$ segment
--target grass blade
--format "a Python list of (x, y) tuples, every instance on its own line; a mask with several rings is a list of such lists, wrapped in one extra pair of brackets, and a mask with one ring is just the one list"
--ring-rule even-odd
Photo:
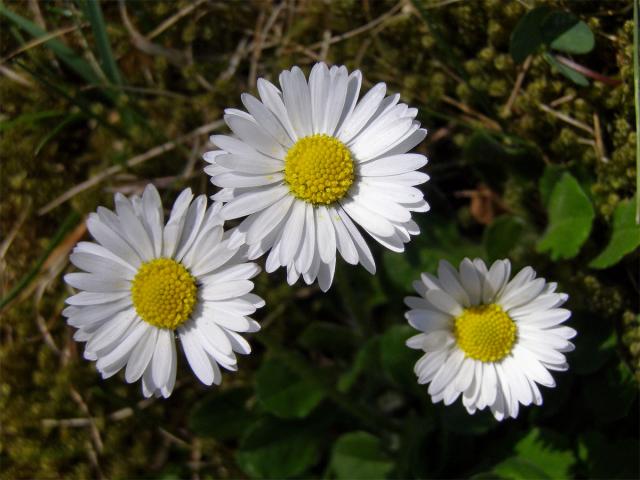
[(119, 85), (123, 82), (116, 62), (112, 52), (99, 0), (81, 0), (80, 3), (85, 14), (92, 28), (98, 52), (98, 57), (102, 68), (106, 76), (112, 84)]
[[(88, 82), (93, 83), (101, 83), (101, 80), (88, 63), (79, 55), (58, 39), (53, 38), (43, 43), (54, 52), (56, 56), (70, 68)], [(34, 23), (18, 14), (10, 10), (2, 3), (0, 3), (0, 15), (4, 16), (14, 24), (34, 38), (38, 38), (50, 35), (49, 33)]]

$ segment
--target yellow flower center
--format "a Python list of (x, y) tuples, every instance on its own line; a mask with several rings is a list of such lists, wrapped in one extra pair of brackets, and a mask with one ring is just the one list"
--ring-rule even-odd
[(485, 362), (495, 362), (501, 360), (510, 353), (516, 339), (517, 331), (516, 325), (506, 312), (498, 305), (491, 304), (471, 307), (464, 310), (462, 314), (455, 319), (454, 330), (454, 335), (459, 347), (468, 357)]
[(351, 154), (347, 147), (337, 139), (324, 134), (317, 134), (300, 139), (288, 152), (285, 159), (285, 180), (291, 192), (295, 197), (315, 205), (323, 204), (328, 205), (344, 197), (354, 180), (354, 166)]
[(133, 280), (131, 290), (133, 304), (137, 313), (144, 321), (158, 328), (174, 329), (186, 321), (192, 312), (196, 302), (197, 287), (195, 279), (182, 264), (172, 259), (166, 258), (158, 258), (141, 265)]

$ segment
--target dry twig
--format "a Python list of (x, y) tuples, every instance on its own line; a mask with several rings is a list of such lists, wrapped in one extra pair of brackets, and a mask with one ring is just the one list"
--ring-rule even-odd
[(155, 147), (142, 154), (135, 156), (130, 159), (123, 165), (114, 165), (106, 169), (94, 176), (70, 189), (39, 210), (37, 215), (43, 215), (82, 192), (94, 187), (111, 176), (121, 171), (125, 168), (131, 168), (176, 148), (176, 146), (198, 136), (210, 133), (224, 125), (224, 120), (217, 120), (200, 127), (191, 132), (181, 136), (176, 139)]

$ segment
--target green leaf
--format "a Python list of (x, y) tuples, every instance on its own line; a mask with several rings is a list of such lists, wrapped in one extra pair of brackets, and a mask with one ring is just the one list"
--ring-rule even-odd
[(531, 463), (529, 460), (518, 457), (511, 457), (501, 462), (493, 468), (493, 475), (487, 475), (483, 477), (472, 477), (475, 479), (481, 478), (494, 479), (496, 474), (501, 479), (525, 480), (538, 479), (552, 479), (544, 471), (537, 466)]
[(488, 258), (491, 262), (498, 259), (508, 257), (513, 248), (519, 243), (521, 235), (525, 226), (525, 222), (521, 218), (511, 215), (502, 215), (494, 220), (484, 231), (483, 241)]
[(219, 440), (225, 440), (240, 437), (255, 420), (254, 415), (247, 410), (245, 406), (252, 393), (250, 388), (236, 388), (210, 394), (195, 404), (190, 413), (188, 421), (189, 427), (192, 431), (201, 436), (212, 437)]
[(252, 478), (286, 478), (301, 475), (317, 461), (322, 438), (316, 426), (301, 422), (282, 421), (272, 418), (265, 418), (253, 426), (242, 439), (237, 454), (237, 460), (240, 467)]
[(390, 328), (381, 336), (380, 349), (380, 361), (383, 369), (389, 376), (392, 380), (401, 385), (412, 387), (417, 385), (416, 378), (413, 371), (413, 366), (419, 358), (419, 354), (414, 350), (407, 347), (405, 343), (408, 338), (419, 333), (408, 325), (395, 325)]
[(307, 416), (325, 397), (324, 389), (319, 385), (295, 372), (284, 362), (276, 357), (264, 361), (256, 375), (256, 393), (258, 401), (263, 405), (266, 410), (282, 418), (302, 418)]
[(531, 10), (521, 18), (512, 32), (510, 44), (510, 52), (515, 62), (520, 63), (524, 61), (528, 55), (535, 53), (543, 45), (569, 53), (586, 53), (592, 50), (594, 45), (594, 38), (593, 34), (587, 25), (570, 12), (560, 11), (553, 11), (546, 6), (542, 6)]
[(553, 164), (548, 164), (545, 168), (542, 176), (539, 181), (539, 189), (542, 202), (545, 207), (548, 207), (549, 202), (553, 189), (562, 176), (567, 170), (562, 166)]
[(573, 26), (557, 37), (550, 43), (552, 48), (568, 53), (579, 54), (589, 53), (593, 49), (595, 42), (594, 36), (587, 24), (582, 21), (577, 21)]
[(610, 267), (616, 264), (626, 255), (634, 251), (640, 244), (640, 225), (636, 224), (635, 219), (635, 203), (633, 199), (620, 202), (617, 206), (614, 212), (613, 219), (613, 230), (610, 241), (603, 251), (594, 259), (590, 262), (589, 266), (593, 268), (601, 269)]
[(352, 432), (341, 436), (335, 443), (331, 457), (331, 466), (339, 480), (356, 479), (384, 479), (393, 467), (393, 463), (385, 453), (381, 450), (380, 441), (377, 437), (365, 432)]
[(355, 346), (355, 338), (353, 329), (333, 323), (318, 321), (314, 321), (308, 325), (298, 339), (300, 344), (309, 350), (318, 351), (327, 354), (342, 356), (349, 355)]
[(516, 456), (503, 461), (494, 467), (494, 472), (502, 478), (520, 480), (536, 478), (551, 479), (569, 478), (571, 468), (575, 462), (573, 453), (565, 438), (550, 431), (534, 428), (515, 445)]
[(594, 210), (590, 200), (574, 177), (568, 173), (564, 173), (553, 189), (548, 207), (549, 224), (543, 237), (538, 243), (538, 252), (550, 252), (551, 257), (554, 261), (560, 259), (569, 259), (575, 257), (590, 234), (594, 217)]
[(585, 76), (569, 67), (559, 62), (552, 54), (545, 52), (542, 57), (556, 70), (564, 76), (569, 79), (576, 84), (580, 86), (589, 86), (589, 81)]
[(551, 11), (548, 7), (542, 6), (533, 9), (526, 13), (517, 23), (511, 35), (509, 51), (512, 57), (516, 63), (522, 63), (529, 55), (533, 53), (545, 42), (540, 27), (545, 17), (547, 17)]

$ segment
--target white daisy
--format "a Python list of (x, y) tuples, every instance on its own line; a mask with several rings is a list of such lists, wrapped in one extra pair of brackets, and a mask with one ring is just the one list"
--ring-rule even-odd
[(71, 262), (85, 272), (66, 274), (65, 282), (82, 291), (66, 300), (69, 305), (63, 312), (70, 326), (78, 328), (73, 338), (86, 343), (84, 357), (95, 362), (104, 379), (125, 368), (125, 380), (130, 383), (141, 379), (144, 396), (169, 396), (174, 388), (177, 363), (175, 336), (180, 338), (186, 357), (194, 373), (206, 385), (219, 384), (221, 380), (220, 366), (229, 370), (237, 370), (235, 352), (248, 354), (251, 346), (236, 332), (256, 332), (260, 325), (248, 316), (265, 303), (251, 292), (254, 284), (249, 280), (261, 270), (255, 263), (247, 263), (238, 247), (232, 248), (223, 236), (222, 222), (218, 215), (220, 204), (207, 208), (206, 195), (194, 199), (190, 189), (184, 190), (176, 200), (166, 226), (161, 200), (155, 187), (149, 184), (141, 198), (134, 195), (130, 200), (120, 194), (115, 195), (115, 213), (102, 207), (88, 217), (87, 228), (97, 242), (79, 242), (70, 257)]
[(241, 99), (249, 113), (234, 109), (226, 110), (225, 121), (236, 136), (213, 135), (210, 140), (222, 150), (208, 152), (203, 156), (211, 165), (205, 168), (213, 184), (223, 189), (211, 198), (225, 203), (220, 215), (226, 220), (248, 216), (231, 236), (233, 243), (245, 242), (249, 247), (249, 258), (254, 259), (271, 249), (265, 268), (269, 273), (281, 266), (286, 266), (288, 284), (294, 284), (301, 274), (308, 285), (317, 280), (325, 292), (332, 284), (337, 250), (348, 264), (362, 264), (370, 273), (376, 273), (373, 257), (356, 224), (384, 246), (400, 253), (412, 235), (419, 234), (419, 228), (411, 218), (411, 212), (427, 212), (429, 206), (416, 186), (427, 181), (429, 176), (416, 170), (428, 163), (424, 155), (406, 153), (422, 141), (427, 133), (415, 119), (418, 110), (399, 102), (399, 94), (386, 96), (386, 84), (378, 83), (358, 101), (362, 79), (360, 70), (349, 74), (345, 66), (328, 68), (323, 62), (313, 66), (308, 82), (299, 67), (280, 73), (281, 90), (266, 80), (260, 78), (257, 85), (262, 102), (247, 93)]
[(421, 332), (407, 341), (408, 347), (426, 352), (416, 364), (414, 370), (421, 384), (430, 383), (428, 391), (434, 402), (444, 401), (444, 405), (451, 405), (461, 393), (463, 403), (469, 413), (489, 407), (497, 420), (518, 416), (519, 405), (542, 404), (542, 397), (537, 384), (554, 388), (555, 382), (548, 370), (564, 371), (569, 368), (563, 353), (575, 349), (570, 340), (576, 335), (575, 329), (560, 325), (571, 316), (571, 312), (560, 307), (568, 298), (567, 294), (555, 292), (557, 285), (536, 277), (535, 271), (527, 266), (510, 280), (511, 266), (509, 260), (497, 260), (488, 271), (484, 261), (464, 259), (458, 271), (446, 261), (440, 261), (437, 278), (425, 272), (413, 285), (421, 297), (406, 297), (405, 302), (411, 309), (405, 315), (410, 325)]

